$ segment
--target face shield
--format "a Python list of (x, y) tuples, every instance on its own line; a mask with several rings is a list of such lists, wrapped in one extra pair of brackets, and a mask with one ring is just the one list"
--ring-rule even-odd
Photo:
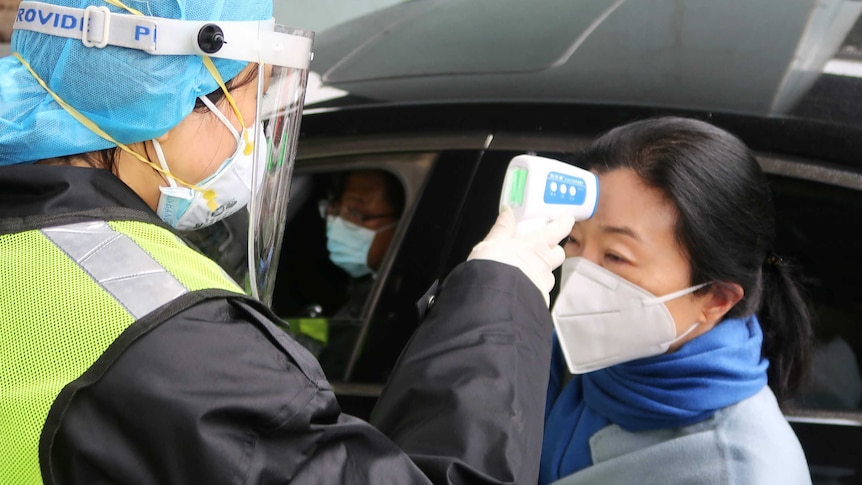
[[(307, 78), (307, 70), (271, 63), (271, 72), (267, 73), (267, 66), (260, 65), (258, 80), (259, 92), (257, 114), (262, 129), (255, 132), (266, 139), (255, 143), (255, 159), (263, 159), (263, 163), (256, 164), (253, 177), (253, 190), (249, 201), (248, 280), (250, 294), (270, 306), (282, 241), (291, 181)], [(294, 36), (304, 36), (306, 33), (276, 25), (276, 32)]]
[[(232, 46), (233, 50), (224, 54), (233, 59), (258, 63), (256, 116), (254, 121), (245, 127), (253, 139), (253, 159), (251, 192), (248, 204), (248, 228), (247, 255), (248, 272), (246, 286), (247, 292), (267, 305), (271, 303), (281, 246), (305, 92), (312, 37), (311, 33), (279, 25), (260, 23), (256, 43), (248, 42), (243, 46)], [(224, 28), (216, 22), (203, 27), (212, 42), (202, 41), (206, 45), (228, 47), (229, 25)], [(234, 38), (255, 38), (237, 33)], [(211, 56), (220, 55), (218, 51)]]
[[(196, 51), (210, 57), (253, 62), (258, 63), (255, 119), (250, 123), (243, 121), (234, 105), (235, 111), (243, 124), (243, 131), (252, 141), (253, 151), (252, 180), (248, 206), (249, 225), (247, 247), (248, 273), (246, 283), (246, 292), (270, 306), (282, 240), (293, 167), (295, 157), (311, 52), (312, 33), (275, 24), (272, 20), (267, 22), (212, 22), (190, 28), (184, 25), (187, 34), (196, 34)], [(219, 77), (214, 68), (213, 77)]]

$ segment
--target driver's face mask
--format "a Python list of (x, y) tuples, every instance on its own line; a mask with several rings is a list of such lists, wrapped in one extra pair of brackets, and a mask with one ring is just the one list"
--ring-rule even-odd
[(661, 354), (666, 352), (671, 344), (683, 338), (696, 328), (699, 322), (695, 323), (681, 335), (677, 336), (675, 323), (664, 302), (689, 294), (709, 283), (697, 285), (660, 297), (581, 257), (566, 259), (562, 265), (561, 290), (552, 310), (552, 315), (557, 335), (570, 371), (575, 374), (590, 372), (632, 360)]
[(330, 259), (333, 263), (355, 278), (367, 275), (372, 272), (367, 263), (369, 250), (378, 232), (391, 228), (395, 223), (373, 230), (349, 222), (338, 216), (327, 215), (327, 248)]
[[(236, 140), (237, 148), (233, 155), (223, 162), (216, 172), (197, 184), (197, 190), (177, 184), (172, 177), (166, 177), (170, 186), (160, 188), (161, 192), (156, 212), (161, 219), (171, 226), (179, 230), (194, 230), (211, 225), (233, 214), (247, 205), (250, 198), (254, 164), (253, 145), (249, 136), (242, 136), (232, 125), (218, 108), (206, 97), (200, 98), (228, 129)], [(158, 160), (164, 171), (170, 171), (158, 140), (153, 141)], [(258, 150), (258, 170), (262, 172), (265, 167), (267, 153), (264, 147)], [(253, 129), (257, 131), (257, 136), (253, 139), (264, 140), (261, 127), (258, 123)]]

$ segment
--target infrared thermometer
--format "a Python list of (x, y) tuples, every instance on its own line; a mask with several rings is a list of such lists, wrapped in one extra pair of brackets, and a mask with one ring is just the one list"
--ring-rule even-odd
[(555, 217), (562, 215), (572, 215), (577, 220), (586, 220), (594, 214), (598, 199), (599, 186), (596, 175), (583, 169), (557, 160), (531, 155), (518, 155), (510, 161), (504, 180), (500, 201), (500, 210), (509, 207), (513, 210), (517, 224), (516, 232), (523, 233), (536, 230)]

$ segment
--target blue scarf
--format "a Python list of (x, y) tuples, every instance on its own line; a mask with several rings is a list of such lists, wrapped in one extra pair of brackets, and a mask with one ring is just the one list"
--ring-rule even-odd
[(711, 417), (717, 411), (754, 395), (766, 385), (768, 361), (761, 357), (762, 332), (756, 316), (725, 320), (708, 332), (688, 342), (675, 352), (632, 361), (582, 375), (575, 375), (560, 392), (560, 378), (565, 370), (565, 363), (555, 335), (551, 375), (546, 406), (545, 429), (540, 468), (539, 484), (547, 484), (592, 465), (588, 440), (598, 431), (613, 422), (629, 432), (687, 426)]

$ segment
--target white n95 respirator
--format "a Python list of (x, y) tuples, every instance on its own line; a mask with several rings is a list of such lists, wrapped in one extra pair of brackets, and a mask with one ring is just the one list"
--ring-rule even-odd
[(664, 296), (658, 297), (604, 268), (580, 257), (566, 259), (562, 266), (561, 291), (551, 312), (557, 335), (570, 372), (580, 374), (597, 370), (632, 360), (666, 353), (670, 345), (689, 334), (698, 325), (697, 321), (682, 334), (677, 336), (675, 323), (664, 302), (692, 293), (709, 283), (693, 286)]

